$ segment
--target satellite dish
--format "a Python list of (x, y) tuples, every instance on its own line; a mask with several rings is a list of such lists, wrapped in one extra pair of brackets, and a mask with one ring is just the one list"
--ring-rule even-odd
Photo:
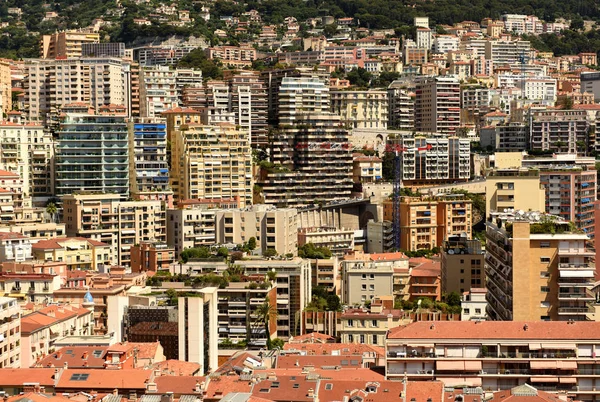
[(509, 212), (507, 211), (509, 210), (505, 208), (503, 211), (505, 213)]
[(453, 249), (449, 249), (448, 252), (449, 255), (453, 255), (454, 254), (454, 250)]
[(524, 215), (524, 211), (521, 209), (517, 211), (517, 214), (521, 216)]

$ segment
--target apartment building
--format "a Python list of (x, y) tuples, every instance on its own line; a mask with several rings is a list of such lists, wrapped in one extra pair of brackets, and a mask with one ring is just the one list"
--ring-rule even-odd
[(174, 248), (176, 255), (179, 255), (184, 249), (205, 246), (210, 246), (217, 243), (215, 229), (216, 231), (215, 217), (217, 209), (208, 207), (204, 205), (196, 205), (185, 208), (171, 209), (167, 210), (167, 237), (169, 246)]
[(220, 244), (241, 244), (246, 242), (254, 236), (258, 248), (263, 252), (268, 249), (275, 249), (279, 255), (292, 255), (296, 257), (299, 243), (297, 210), (292, 208), (276, 208), (270, 205), (257, 204), (243, 209), (216, 210), (215, 215), (215, 226), (216, 242)]
[(361, 309), (351, 308), (344, 311), (341, 315), (341, 323), (339, 331), (341, 343), (346, 344), (353, 344), (357, 343), (363, 345), (385, 346), (387, 332), (391, 329), (407, 322), (406, 318), (403, 311), (399, 309), (393, 309), (394, 300), (392, 296), (381, 296), (375, 298), (371, 303), (369, 309)]
[(391, 251), (394, 247), (394, 239), (393, 226), (391, 221), (386, 221), (376, 222), (372, 220), (367, 221), (367, 251), (370, 253), (383, 253)]
[(590, 303), (596, 299), (590, 289), (595, 279), (594, 251), (587, 248), (588, 236), (576, 232), (570, 223), (552, 215), (543, 215), (537, 212), (519, 212), (513, 213), (493, 213), (486, 224), (486, 247), (485, 264), (487, 283), (488, 316), (495, 320), (528, 320), (581, 321), (594, 319), (594, 308)]
[(86, 191), (110, 193), (115, 193), (125, 197), (129, 194), (129, 163), (128, 140), (128, 129), (125, 116), (110, 116), (82, 114), (67, 114), (62, 117), (57, 133), (57, 140), (55, 150), (55, 195), (62, 196), (72, 194), (77, 191)]
[(131, 264), (131, 268), (132, 272), (139, 272), (146, 271), (157, 272), (161, 270), (168, 270), (169, 266), (178, 261), (178, 255), (173, 248), (164, 243), (146, 241), (132, 246), (130, 250)]
[(595, 221), (592, 203), (596, 200), (597, 188), (597, 177), (595, 167), (595, 159), (591, 157), (579, 157), (574, 154), (559, 154), (551, 157), (537, 158), (525, 158), (521, 164), (525, 167), (539, 170), (541, 184), (545, 190), (545, 212), (559, 216), (565, 220), (574, 222), (576, 227), (584, 231), (593, 240), (595, 236)]
[(77, 59), (83, 56), (82, 48), (83, 44), (95, 44), (100, 42), (100, 33), (72, 30), (70, 31), (55, 32), (55, 34), (43, 35), (40, 44), (40, 56), (44, 59)]
[(593, 368), (600, 326), (597, 322), (572, 322), (516, 321), (506, 322), (488, 321), (428, 322), (420, 321), (390, 330), (386, 342), (386, 378), (390, 380), (428, 381), (439, 380), (449, 387), (463, 386), (478, 387), (488, 390), (505, 390), (527, 383), (554, 393), (564, 393), (578, 400), (593, 401), (596, 393), (597, 371)]
[(176, 71), (167, 66), (158, 65), (160, 66), (146, 67), (141, 69), (140, 74), (140, 115), (143, 117), (158, 117), (162, 113), (168, 110), (175, 108), (179, 105), (179, 101), (176, 78)]
[(62, 279), (58, 274), (52, 273), (37, 273), (24, 271), (14, 272), (5, 271), (0, 274), (0, 288), (5, 296), (16, 298), (21, 302), (42, 303), (46, 303), (53, 299), (53, 292), (59, 289), (62, 283)]
[(21, 322), (21, 310), (16, 299), (8, 297), (0, 297), (0, 332), (2, 335), (2, 341), (0, 341), (0, 347), (3, 353), (0, 358), (0, 368), (20, 368), (21, 366)]
[(463, 85), (460, 92), (461, 98), (461, 122), (466, 123), (479, 123), (479, 119), (490, 111), (491, 93), (489, 88), (471, 84), (469, 85)]
[(4, 121), (0, 123), (0, 169), (19, 174), (23, 181), (22, 193), (24, 197), (47, 197), (53, 194), (54, 168), (52, 161), (54, 150), (52, 134), (44, 129), (42, 125), (22, 123), (20, 117), (14, 121)]
[(388, 113), (388, 96), (387, 91), (381, 90), (373, 90), (369, 91), (330, 91), (330, 107), (331, 112), (340, 115), (344, 125), (356, 128), (387, 129)]
[(361, 153), (355, 153), (353, 156), (353, 183), (359, 183), (374, 182), (382, 178), (382, 159), (375, 156), (367, 156)]
[(470, 163), (471, 159), (470, 148), (470, 140), (466, 138), (427, 135), (423, 136), (401, 135), (387, 141), (394, 150), (398, 149), (400, 160), (402, 183), (407, 186), (420, 186), (468, 180), (470, 176)]
[(247, 133), (230, 124), (209, 125), (197, 124), (189, 124), (174, 133), (171, 150), (171, 182), (176, 198), (180, 200), (206, 198), (210, 199), (239, 198), (241, 207), (252, 204), (253, 181), (251, 171), (252, 154)]
[(531, 46), (530, 42), (518, 39), (519, 40), (492, 39), (485, 42), (485, 58), (492, 61), (495, 67), (500, 65), (518, 63), (524, 56), (526, 61), (530, 58)]
[(11, 64), (8, 60), (4, 59), (0, 59), (0, 109), (4, 115), (9, 113), (12, 109), (12, 91), (11, 68)]
[(460, 82), (458, 78), (450, 76), (425, 76), (417, 79), (415, 93), (415, 129), (420, 132), (439, 133), (450, 135), (455, 135), (460, 124)]
[(28, 237), (18, 233), (10, 232), (0, 232), (0, 262), (21, 262), (32, 258), (32, 242)]
[(82, 57), (87, 57), (104, 56), (121, 58), (125, 58), (125, 43), (121, 42), (98, 43), (90, 42), (83, 42), (81, 46)]
[(130, 192), (133, 197), (140, 200), (159, 199), (171, 201), (172, 197), (172, 192), (169, 186), (169, 172), (167, 160), (166, 122), (162, 119), (138, 118), (129, 123), (129, 164)]
[(502, 211), (509, 209), (528, 211), (545, 211), (545, 191), (541, 184), (539, 171), (519, 168), (500, 168), (488, 171), (486, 175), (486, 211), (490, 212), (495, 211)]
[(512, 122), (507, 124), (501, 124), (494, 126), (481, 127), (480, 132), (480, 143), (483, 148), (491, 147), (493, 149), (504, 152), (518, 152), (529, 148), (530, 140), (530, 131), (528, 126), (522, 123), (516, 122)]
[(441, 274), (442, 286), (441, 290), (442, 294), (447, 294), (453, 292), (457, 292), (462, 294), (470, 289), (485, 287), (484, 250), (483, 252), (480, 240), (473, 240), (462, 234), (449, 236), (441, 245)]
[(570, 153), (583, 153), (590, 145), (589, 122), (587, 118), (587, 112), (584, 110), (540, 110), (531, 113), (529, 120), (530, 134), (530, 150), (551, 150), (555, 152)]
[(51, 261), (66, 262), (69, 271), (80, 270), (85, 270), (94, 271), (102, 269), (106, 265), (110, 264), (112, 254), (109, 245), (98, 241), (89, 239), (72, 237), (43, 240), (39, 241), (32, 246), (32, 254), (35, 259), (43, 261)]
[(271, 311), (275, 311), (277, 307), (277, 285), (273, 284), (266, 286), (261, 283), (251, 282), (258, 286), (251, 288), (247, 282), (232, 282), (226, 287), (218, 290), (218, 341), (222, 348), (228, 348), (223, 343), (235, 344), (243, 342), (252, 347), (265, 347), (268, 339), (273, 339), (277, 337), (277, 320), (270, 319), (268, 334), (264, 323), (256, 314), (256, 310), (267, 303)]
[(55, 343), (58, 339), (70, 335), (84, 336), (93, 334), (92, 329), (93, 328), (94, 316), (92, 311), (86, 308), (73, 306), (66, 304), (48, 306), (27, 315), (21, 317), (21, 350), (20, 367), (25, 368), (33, 366), (56, 349)]
[[(316, 201), (328, 202), (336, 200), (350, 198), (352, 187), (352, 157), (348, 131), (340, 126), (340, 117), (329, 113), (316, 115), (298, 115), (294, 118), (295, 126), (282, 126), (277, 136), (273, 138), (271, 161), (274, 165), (273, 169), (268, 169), (265, 176), (261, 181), (265, 203), (289, 207), (313, 204)], [(282, 114), (285, 107), (280, 105)], [(280, 119), (284, 119), (284, 115), (280, 115)]]
[(219, 59), (224, 64), (239, 67), (246, 65), (250, 66), (257, 57), (257, 51), (253, 47), (233, 46), (220, 46), (216, 47), (210, 47), (205, 50), (206, 56), (210, 59)]
[(486, 297), (487, 293), (487, 289), (483, 288), (477, 288), (473, 287), (468, 291), (463, 293), (461, 297), (461, 321), (478, 320), (488, 320), (487, 309), (487, 302)]
[[(471, 237), (472, 207), (472, 201), (464, 197), (456, 196), (450, 196), (446, 198), (412, 197), (401, 197), (400, 205), (400, 228), (401, 232), (400, 243), (400, 248), (404, 250), (416, 251), (422, 249), (432, 249), (440, 246), (449, 236), (464, 234), (469, 238)], [(390, 199), (383, 202), (384, 220), (393, 221), (393, 203)]]
[[(317, 115), (330, 111), (331, 107), (329, 88), (324, 81), (316, 77), (283, 77), (278, 92), (278, 97), (279, 125), (292, 125), (296, 123), (297, 118), (301, 115), (312, 114)], [(301, 125), (306, 123), (297, 123)]]
[(199, 374), (205, 375), (214, 371), (219, 366), (218, 361), (218, 313), (217, 288), (213, 287), (207, 287), (197, 291), (198, 297), (180, 297), (178, 300), (178, 310), (179, 360), (196, 363), (201, 366)]
[(415, 129), (415, 94), (407, 89), (404, 83), (398, 81), (394, 81), (389, 86), (387, 90), (388, 94), (389, 113), (388, 114), (388, 127), (392, 129), (405, 130), (411, 131)]
[(427, 259), (423, 259), (418, 261), (416, 266), (411, 267), (409, 274), (408, 293), (408, 300), (417, 301), (420, 299), (427, 298), (434, 301), (441, 301), (441, 269), (440, 262)]
[(276, 275), (277, 301), (277, 336), (282, 339), (286, 340), (290, 337), (298, 335), (302, 332), (301, 323), (301, 313), (308, 304), (311, 298), (312, 291), (311, 280), (311, 272), (310, 261), (297, 258), (282, 260), (241, 260), (237, 262), (244, 270), (247, 275), (251, 275), (258, 274), (266, 276), (268, 272), (276, 271)]
[(305, 227), (299, 229), (297, 234), (298, 248), (308, 243), (312, 243), (316, 247), (326, 247), (336, 256), (342, 256), (348, 252), (353, 251), (355, 247), (354, 230), (345, 228), (327, 227)]
[(80, 236), (88, 239), (102, 242), (109, 245), (110, 249), (109, 263), (125, 266), (131, 266), (131, 257), (130, 250), (133, 245), (146, 241), (157, 241), (166, 243), (166, 207), (165, 202), (156, 200), (138, 201), (124, 201), (116, 194), (98, 194), (78, 193), (63, 197), (63, 213), (66, 224), (66, 232), (68, 236)]
[(358, 254), (345, 256), (341, 263), (340, 270), (344, 279), (342, 285), (342, 302), (348, 305), (363, 305), (367, 300), (371, 301), (377, 296), (393, 295), (393, 283), (394, 269), (403, 266), (402, 261), (386, 260), (372, 260), (369, 254)]
[(318, 286), (326, 289), (326, 291), (332, 294), (341, 294), (341, 279), (339, 275), (339, 261), (337, 256), (333, 256), (328, 259), (310, 259), (311, 271), (311, 278), (313, 288)]
[(114, 58), (77, 58), (75, 59), (28, 59), (24, 65), (25, 72), (23, 82), (25, 111), (29, 120), (35, 121), (44, 120), (57, 116), (61, 108), (67, 105), (80, 102), (90, 106), (97, 110), (104, 105), (123, 105), (129, 108), (131, 95), (130, 88), (131, 73), (129, 62)]

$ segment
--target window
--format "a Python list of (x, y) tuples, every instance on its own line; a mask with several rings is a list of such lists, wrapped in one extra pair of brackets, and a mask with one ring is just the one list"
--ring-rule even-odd
[(378, 327), (377, 320), (372, 320), (372, 327), (376, 328)]
[(370, 284), (369, 286), (369, 290), (373, 291), (375, 290), (375, 286), (374, 284)]
[(364, 284), (361, 286), (362, 290), (365, 290), (366, 292), (367, 288), (367, 286), (368, 285)]
[(549, 264), (551, 260), (551, 258), (549, 257), (540, 257), (540, 262), (543, 263)]
[(543, 300), (540, 304), (540, 307), (545, 308), (549, 308), (551, 307), (550, 302), (544, 302)]
[(362, 279), (367, 279), (367, 275), (366, 274), (362, 274)]
[(464, 278), (461, 278), (460, 281), (461, 284), (465, 283), (464, 282)]
[(374, 274), (370, 274), (370, 279), (374, 279), (375, 278)]
[(353, 336), (354, 335), (350, 334), (348, 336), (348, 341), (349, 343), (353, 343), (354, 339), (353, 340)]
[(365, 343), (365, 336), (366, 335), (362, 334), (360, 336), (360, 343), (363, 344)]
[(541, 241), (543, 242), (540, 242), (540, 248), (549, 248), (550, 246), (550, 242), (545, 241)]
[(470, 314), (470, 312), (469, 308), (464, 308), (463, 310), (465, 314), (468, 314), (466, 315)]
[(376, 345), (378, 342), (378, 336), (375, 334), (373, 334), (372, 337), (372, 344)]
[(550, 273), (547, 271), (540, 271), (540, 277), (543, 278), (548, 278), (550, 277)]
[(353, 327), (353, 320), (349, 319), (347, 323), (348, 327)]
[(550, 290), (551, 289), (547, 286), (542, 286), (541, 288), (540, 286), (540, 291), (544, 293), (548, 293)]
[(475, 314), (481, 314), (481, 309), (480, 308), (476, 308), (475, 310)]
[(329, 383), (328, 382), (325, 386), (325, 390), (332, 390), (333, 388), (333, 384)]
[(77, 374), (72, 374), (70, 381), (85, 381), (88, 379), (89, 375), (89, 374), (85, 373), (87, 374), (75, 373)]
[(464, 269), (461, 269), (460, 272), (462, 274), (464, 274)]

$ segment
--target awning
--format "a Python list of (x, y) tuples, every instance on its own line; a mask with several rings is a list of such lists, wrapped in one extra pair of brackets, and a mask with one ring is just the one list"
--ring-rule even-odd
[(529, 349), (532, 350), (540, 350), (541, 348), (541, 344), (539, 343), (530, 343), (529, 345)]
[(84, 207), (83, 210), (83, 212), (87, 213), (91, 213), (92, 212), (92, 208), (90, 208)]
[(482, 362), (480, 361), (465, 361), (464, 363), (466, 372), (467, 371), (481, 371), (482, 369)]
[(573, 377), (562, 377), (558, 379), (561, 384), (575, 384), (577, 383), (577, 379)]
[(547, 361), (531, 361), (530, 364), (530, 368), (533, 369), (556, 369), (557, 367), (557, 361), (551, 360)]
[(60, 325), (56, 324), (58, 325), (52, 325), (50, 328), (50, 332), (53, 333), (57, 334), (60, 333)]
[(473, 387), (481, 386), (482, 384), (482, 380), (480, 377), (477, 377), (473, 378), (466, 378), (465, 381), (466, 381), (466, 385)]
[(467, 380), (464, 378), (460, 378), (446, 377), (448, 378), (437, 377), (437, 379), (443, 381), (444, 385), (449, 387), (462, 386), (467, 385)]
[(594, 271), (592, 270), (579, 270), (571, 271), (559, 270), (559, 276), (565, 278), (589, 278), (594, 277)]
[(567, 350), (576, 350), (576, 345), (574, 344), (547, 344), (546, 343), (542, 344), (542, 349), (548, 349)]
[(231, 333), (239, 334), (246, 333), (246, 329), (244, 328), (230, 328), (229, 331)]
[(13, 212), (13, 206), (0, 206), (0, 210), (3, 212)]
[(408, 347), (426, 348), (433, 348), (434, 346), (434, 344), (429, 344), (411, 343), (406, 345)]
[(557, 363), (557, 367), (558, 369), (575, 370), (579, 367), (578, 366), (576, 361), (558, 361)]
[(437, 370), (452, 370), (461, 371), (465, 369), (465, 362), (463, 361), (437, 361), (436, 366)]
[(559, 381), (558, 377), (531, 377), (530, 380), (531, 382), (544, 383), (548, 382), (549, 383), (556, 383)]
[(121, 234), (134, 234), (137, 232), (134, 230), (123, 230), (122, 229)]

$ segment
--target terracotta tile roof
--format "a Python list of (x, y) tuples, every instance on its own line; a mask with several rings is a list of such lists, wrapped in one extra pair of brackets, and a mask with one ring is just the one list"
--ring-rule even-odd
[(35, 312), (26, 316), (21, 318), (21, 332), (24, 334), (29, 334), (51, 325), (60, 321), (55, 318), (44, 315), (37, 312)]
[(313, 355), (312, 356), (290, 355), (280, 355), (277, 360), (277, 368), (301, 368), (309, 366), (317, 368), (322, 368), (327, 366), (332, 367), (338, 366), (342, 368), (348, 368), (353, 367), (355, 368), (362, 367), (362, 356), (352, 355), (333, 356), (329, 355), (325, 356), (321, 355), (317, 356)]
[(33, 249), (45, 250), (50, 249), (59, 249), (64, 248), (64, 243), (70, 240), (76, 240), (85, 241), (94, 246), (104, 246), (109, 247), (109, 245), (105, 243), (90, 239), (79, 237), (68, 237), (66, 238), (59, 238), (61, 239), (56, 238), (44, 240), (39, 241), (32, 246)]
[(388, 253), (371, 253), (369, 258), (373, 261), (389, 261), (404, 260), (409, 258), (404, 254), (405, 253), (400, 252), (392, 252)]
[(384, 319), (388, 317), (388, 315), (392, 315), (393, 318), (402, 318), (404, 315), (404, 311), (400, 309), (383, 309), (381, 313), (366, 312), (361, 309), (348, 309), (342, 314), (342, 318), (351, 319), (351, 318), (370, 319)]
[(61, 396), (49, 394), (45, 394), (33, 392), (29, 392), (21, 394), (15, 395), (7, 399), (6, 402), (73, 402), (72, 400)]
[(284, 346), (284, 350), (289, 351), (296, 350), (302, 352), (306, 352), (315, 355), (330, 355), (334, 354), (355, 355), (361, 355), (368, 352), (374, 352), (382, 356), (384, 355), (384, 347), (362, 344), (327, 343), (325, 344), (286, 344)]
[(69, 368), (104, 368), (106, 352), (106, 346), (73, 346), (59, 349), (58, 351), (49, 355), (42, 360), (38, 362), (37, 366), (42, 367), (63, 367), (66, 362)]
[(276, 401), (288, 401), (292, 402), (301, 401), (314, 401), (313, 395), (317, 393), (318, 381), (314, 380), (313, 381), (295, 376), (280, 376), (278, 375), (276, 379), (257, 382), (253, 388), (252, 395), (259, 397), (269, 398)]
[(313, 333), (296, 336), (290, 339), (288, 343), (294, 344), (299, 343), (309, 343), (318, 342), (323, 343), (330, 342), (335, 340), (335, 338), (328, 335), (316, 332)]
[(205, 399), (218, 399), (229, 393), (238, 392), (243, 392), (247, 393), (251, 392), (252, 386), (251, 382), (240, 380), (238, 375), (223, 375), (219, 377), (210, 379), (206, 387)]
[(446, 321), (426, 322), (422, 321), (411, 323), (405, 326), (394, 328), (389, 331), (388, 339), (467, 339), (471, 340), (480, 339), (521, 339), (576, 340), (600, 340), (600, 322), (579, 322), (571, 323), (564, 321), (519, 322), (511, 321), (484, 321), (480, 322), (466, 321), (456, 322)]
[(242, 352), (232, 357), (222, 364), (215, 372), (222, 374), (232, 371), (234, 367), (244, 367), (248, 366), (245, 363), (248, 358), (258, 362), (262, 362), (261, 358), (253, 354), (246, 352)]
[[(563, 400), (560, 396), (543, 391), (537, 390), (533, 387), (527, 384), (508, 390), (498, 391), (493, 393), (493, 398), (489, 401), (498, 402), (503, 402), (507, 401), (514, 402), (558, 402)], [(535, 392), (536, 395), (531, 395), (519, 394), (518, 390), (523, 389), (524, 387), (528, 392), (525, 393), (527, 394)]]
[(196, 388), (196, 384), (201, 384), (205, 381), (205, 377), (198, 376), (178, 375), (172, 376), (160, 376), (155, 378), (154, 382), (157, 386), (157, 393), (165, 393), (169, 391), (179, 395), (184, 394), (193, 394)]
[[(358, 381), (382, 381), (386, 379), (383, 374), (367, 368), (349, 368), (336, 370), (330, 369), (315, 368), (314, 370), (310, 370), (310, 375), (318, 376), (321, 380), (326, 379), (335, 380)], [(279, 369), (255, 370), (254, 373), (257, 374), (267, 375), (272, 374), (278, 377), (281, 376), (295, 376), (299, 378), (306, 378), (307, 373), (303, 372), (302, 368), (289, 368), (287, 369)]]
[(5, 368), (0, 370), (0, 387), (6, 388), (13, 386), (20, 389), (24, 383), (37, 383), (41, 386), (48, 387), (53, 387), (55, 383), (55, 368), (25, 368), (15, 369)]
[[(328, 401), (346, 401), (355, 396), (360, 396), (365, 400), (375, 402), (379, 401), (386, 402), (392, 400), (400, 400), (402, 391), (404, 390), (404, 384), (399, 381), (388, 381), (376, 382), (365, 380), (352, 381), (342, 380), (321, 380), (318, 393), (319, 400)], [(376, 392), (366, 392), (367, 386), (372, 386), (376, 387)], [(406, 398), (407, 402), (411, 399)]]
[(12, 232), (0, 232), (0, 240), (20, 239), (28, 238), (28, 236), (26, 236), (20, 233)]
[(200, 114), (201, 112), (197, 110), (190, 108), (175, 107), (175, 108), (170, 109), (165, 111), (161, 113), (162, 115), (167, 114), (176, 114), (187, 113)]
[(154, 363), (151, 367), (155, 370), (160, 370), (164, 373), (171, 373), (172, 376), (192, 376), (197, 373), (198, 373), (201, 368), (201, 365), (197, 363), (177, 360), (165, 360), (165, 361)]
[[(123, 390), (146, 390), (146, 383), (152, 375), (152, 370), (127, 369), (117, 370), (101, 370), (65, 369), (62, 373), (56, 387), (57, 389), (74, 390), (88, 390), (92, 389), (97, 390), (112, 390), (116, 389)], [(88, 374), (85, 380), (77, 379)]]

